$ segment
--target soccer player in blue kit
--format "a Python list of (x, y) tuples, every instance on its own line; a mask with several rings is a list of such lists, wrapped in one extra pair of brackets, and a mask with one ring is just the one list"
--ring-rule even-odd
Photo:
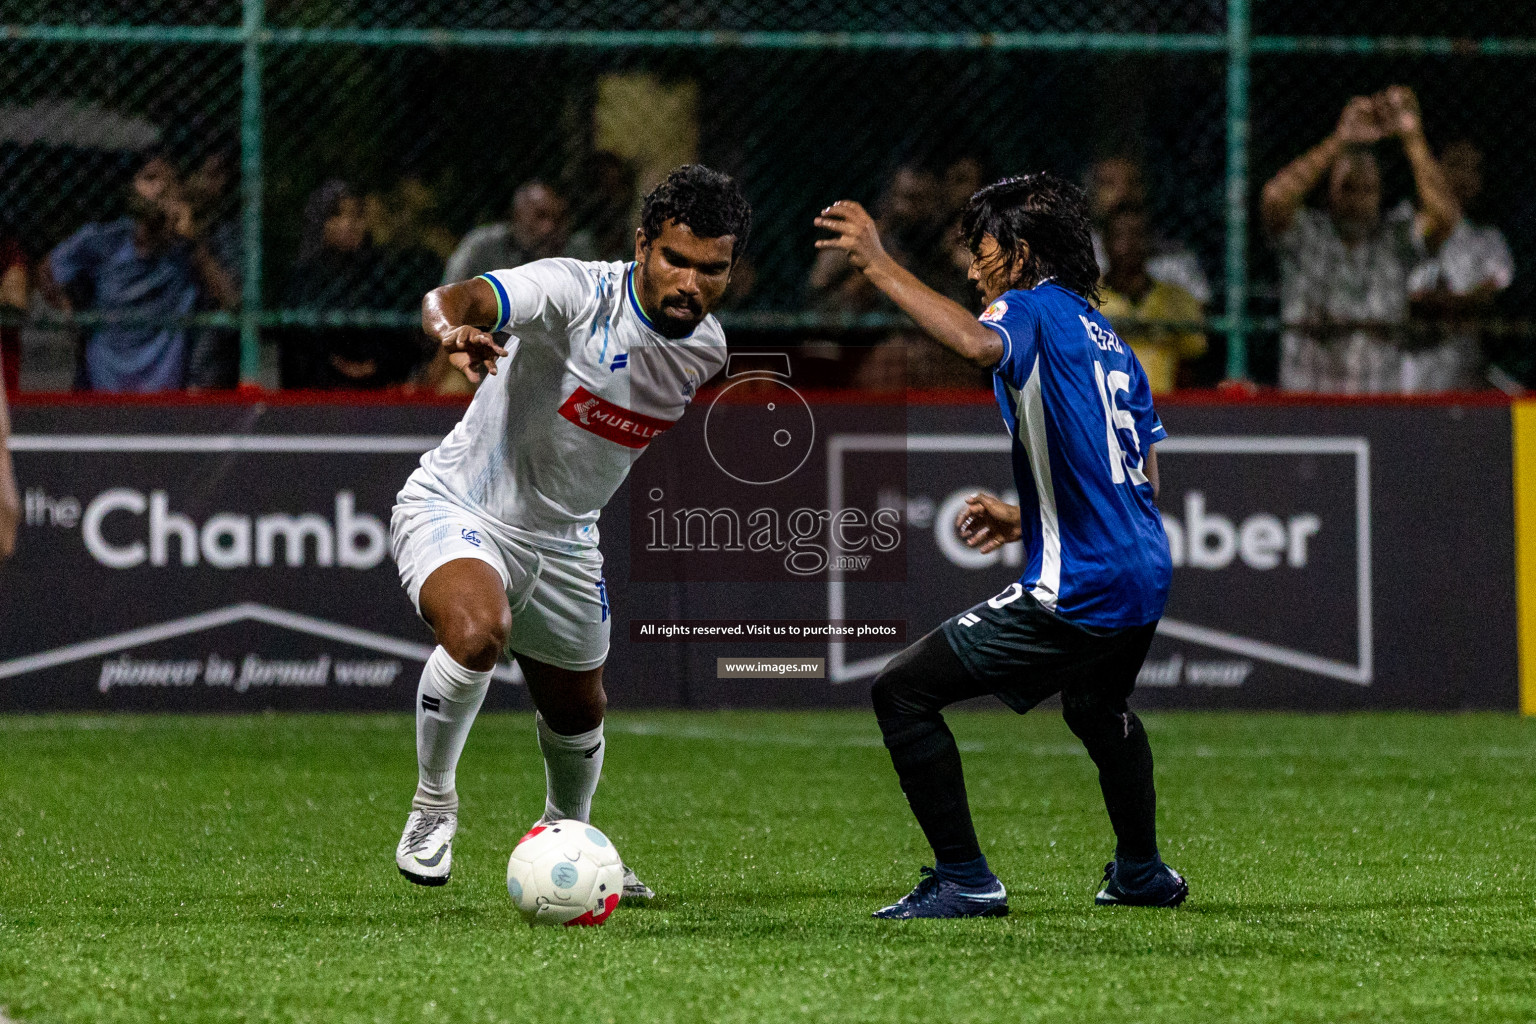
[(1002, 593), (950, 619), (896, 656), (877, 676), (871, 693), (881, 731), (907, 798), (937, 861), (910, 894), (873, 916), (894, 919), (1007, 915), (1007, 893), (981, 853), (969, 810), (958, 747), (940, 711), (958, 701), (993, 693), (1020, 714), (1059, 692), (1065, 720), (1093, 759), (1117, 844), (1096, 903), (1172, 907), (1187, 897), (1187, 881), (1161, 861), (1156, 841), (1152, 753), (1143, 724), (1126, 706), (1165, 604), (1171, 576), (1170, 549), (1155, 502), (1158, 484), (1155, 443), (1165, 438), (1144, 372), (1132, 352), (1093, 306), (1098, 279), (1083, 191), (1063, 180), (1043, 172), (1004, 180), (976, 192), (964, 211), (960, 228), (973, 254), (970, 274), (989, 306), (980, 318), (918, 281), (884, 251), (874, 222), (859, 204), (843, 200), (823, 210), (814, 224), (833, 233), (816, 246), (844, 250), (855, 267), (941, 344), (993, 372), (995, 394), (1010, 435), (1018, 506), (984, 493), (973, 495), (955, 523), (961, 538), (983, 553), (1022, 540), (1025, 572)]

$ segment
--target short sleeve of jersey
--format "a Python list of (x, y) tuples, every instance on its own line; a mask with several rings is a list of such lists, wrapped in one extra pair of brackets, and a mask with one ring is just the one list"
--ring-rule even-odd
[(579, 317), (583, 309), (597, 297), (595, 284), (580, 262), (561, 257), (536, 261), (513, 269), (492, 271), (480, 276), (494, 288), (497, 304), (497, 319), (491, 333), (511, 330), (537, 321), (550, 328), (563, 328)]
[(1033, 299), (1029, 293), (1022, 291), (1012, 291), (1005, 294), (990, 305), (978, 318), (981, 323), (998, 334), (1003, 342), (1003, 355), (993, 372), (1017, 388), (1022, 388), (1033, 368), (1038, 351), (1039, 316)]

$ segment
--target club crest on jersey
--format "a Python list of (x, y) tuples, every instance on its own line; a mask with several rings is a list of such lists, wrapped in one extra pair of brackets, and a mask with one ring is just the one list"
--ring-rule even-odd
[(672, 426), (673, 422), (631, 411), (592, 394), (579, 385), (558, 410), (561, 416), (582, 429), (606, 439), (633, 449), (644, 448), (652, 439)]
[(681, 390), (685, 402), (691, 402), (697, 392), (700, 382), (700, 373), (691, 366), (684, 369), (684, 379)]
[(1008, 310), (1008, 304), (1002, 299), (997, 299), (980, 315), (979, 320), (983, 322), (995, 322), (1001, 320)]

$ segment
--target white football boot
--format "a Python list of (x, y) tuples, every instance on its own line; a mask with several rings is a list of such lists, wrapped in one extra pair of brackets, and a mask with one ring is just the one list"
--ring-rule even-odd
[(638, 878), (633, 869), (623, 864), (622, 899), (638, 899), (649, 900), (655, 898), (655, 892)]
[(451, 844), (457, 829), (457, 814), (449, 811), (414, 810), (410, 813), (396, 852), (396, 863), (401, 874), (411, 882), (425, 886), (437, 886), (445, 884), (449, 880), (452, 863)]

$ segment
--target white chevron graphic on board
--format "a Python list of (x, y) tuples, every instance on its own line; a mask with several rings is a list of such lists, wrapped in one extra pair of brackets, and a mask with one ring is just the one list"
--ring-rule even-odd
[[(425, 664), (434, 647), (252, 602), (246, 602), (145, 627), (0, 662), (0, 680), (26, 674), (244, 621), (254, 621), (364, 648)], [(498, 681), (520, 683), (524, 680), (519, 669), (510, 665), (497, 665), (492, 676)]]

